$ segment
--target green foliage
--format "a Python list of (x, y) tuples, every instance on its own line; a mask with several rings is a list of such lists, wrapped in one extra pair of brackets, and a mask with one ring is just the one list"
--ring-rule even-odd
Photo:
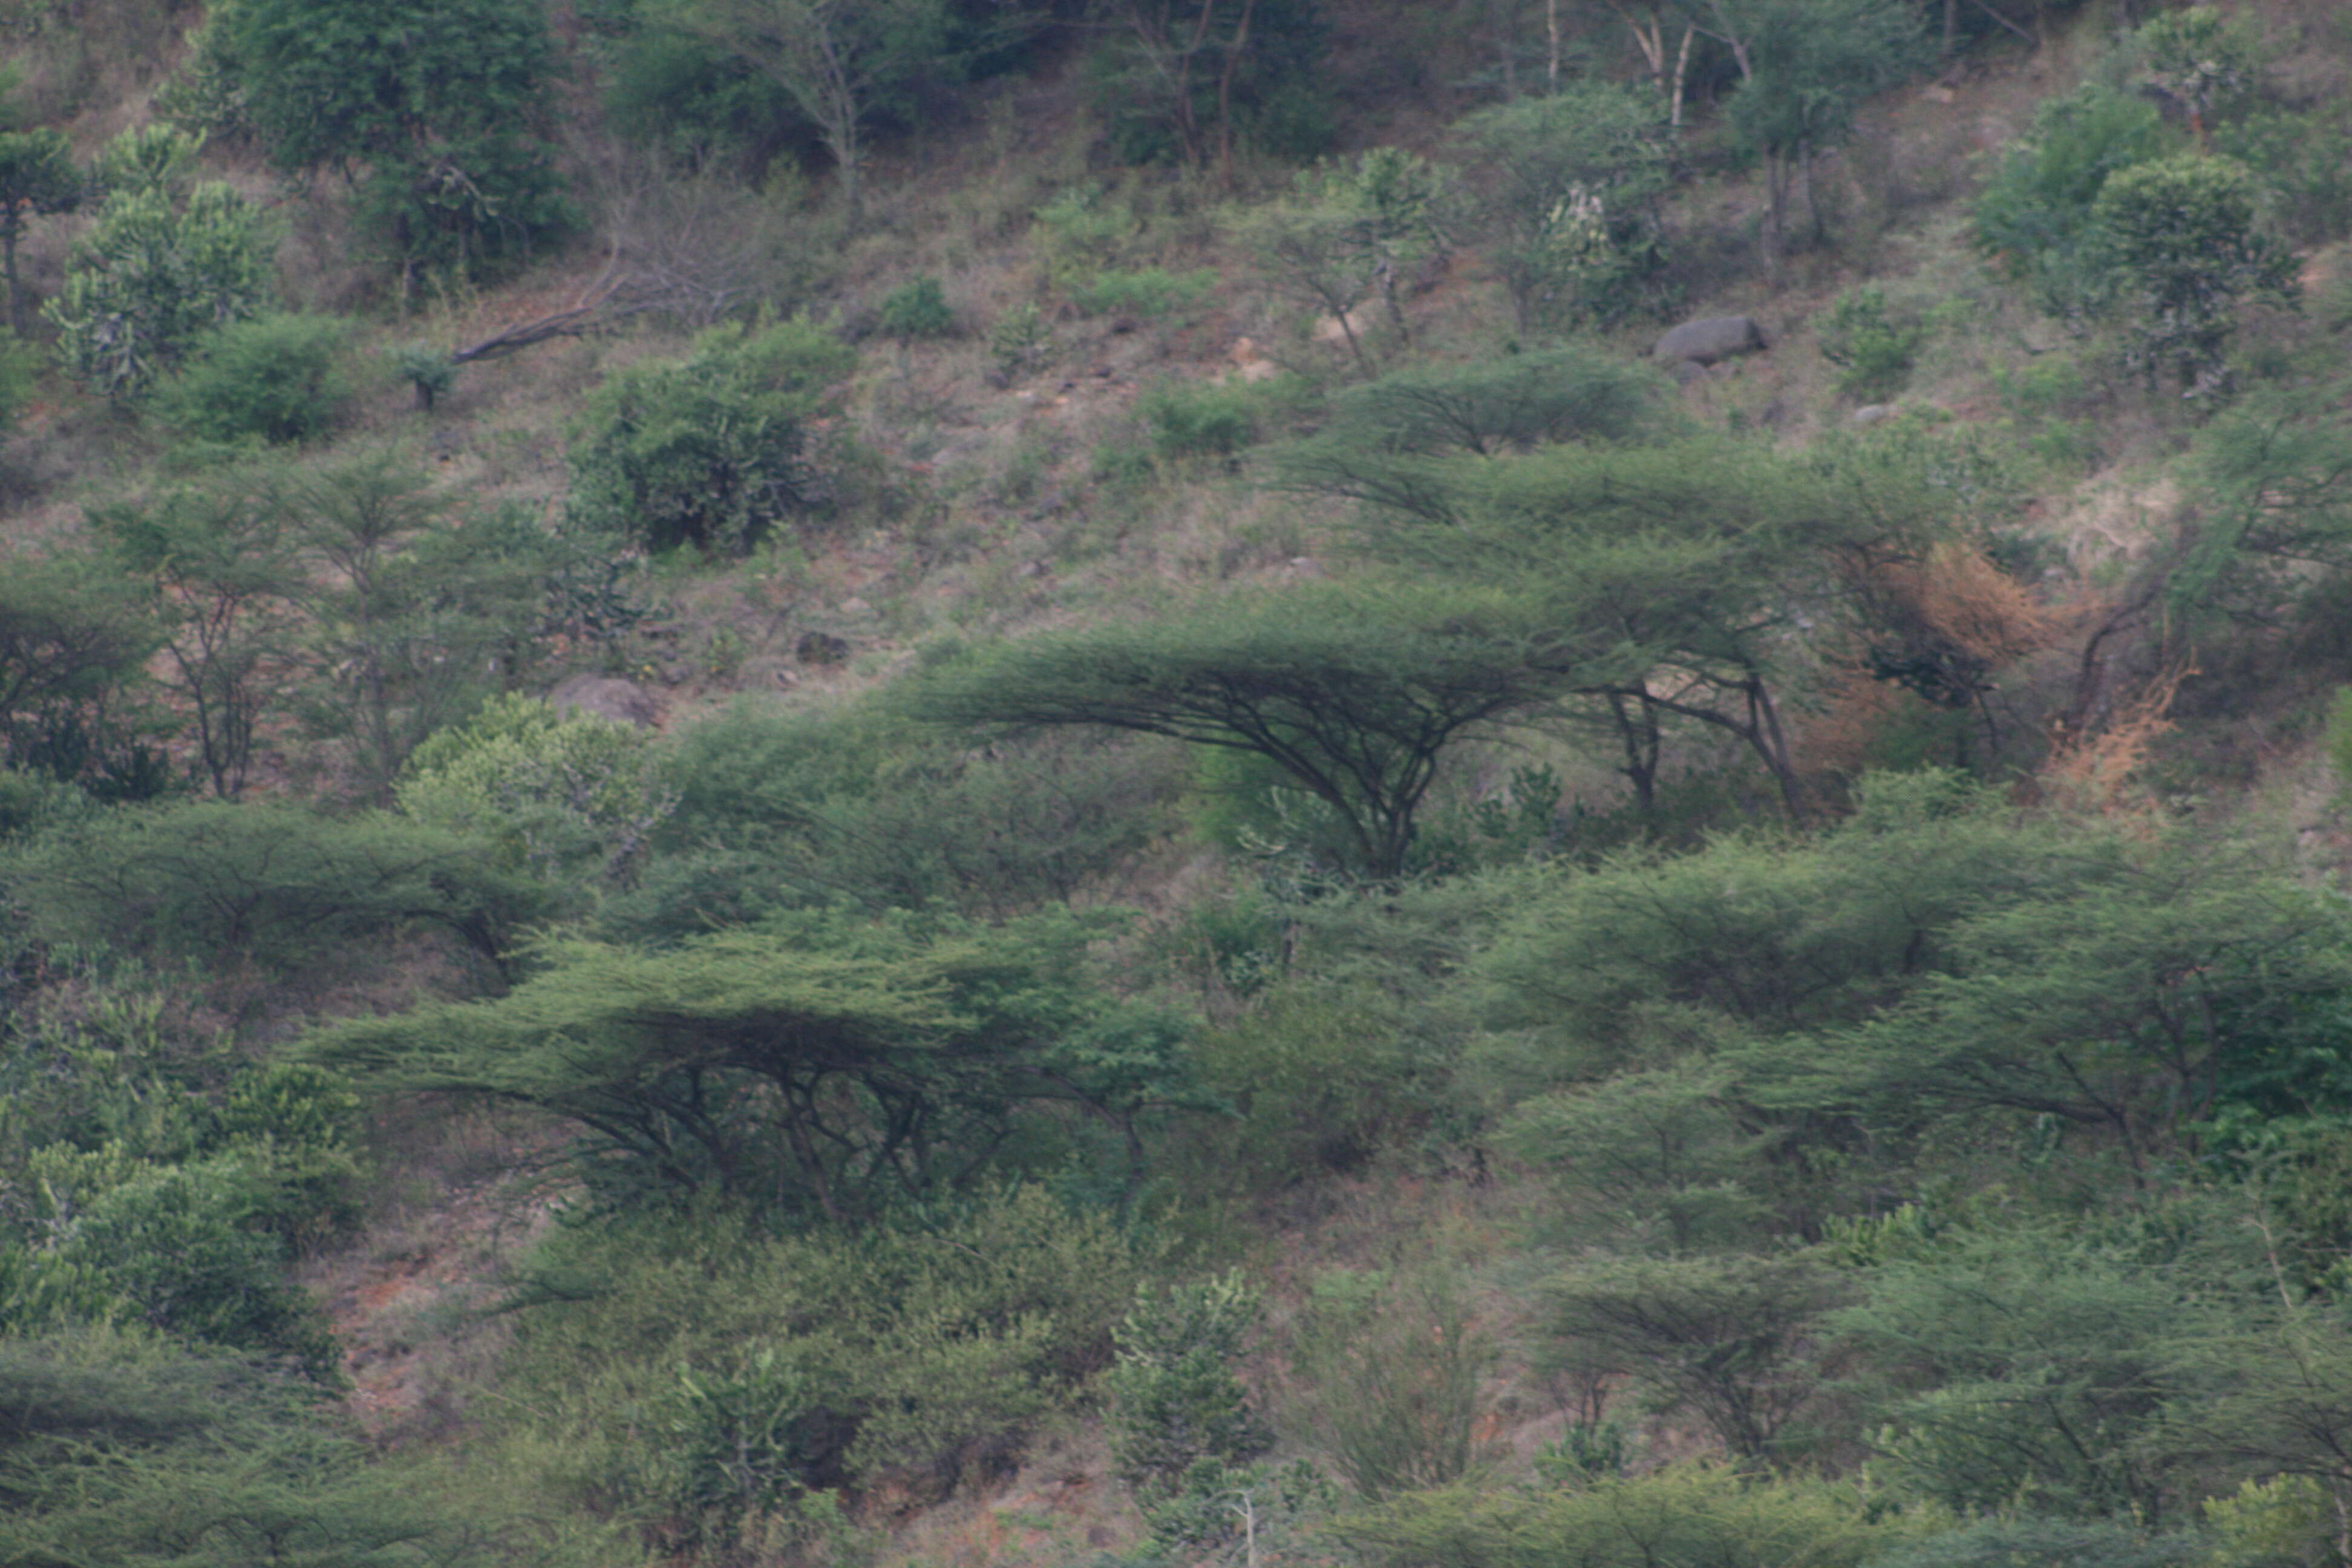
[(2134, 38), (2145, 53), (2150, 72), (2163, 89), (2188, 107), (2192, 126), (2200, 134), (2216, 110), (2249, 86), (2252, 74), (2248, 38), (2210, 5), (2196, 5), (2154, 16), (2139, 27)]
[(945, 339), (958, 334), (959, 323), (946, 299), (940, 279), (925, 275), (916, 279), (886, 295), (877, 310), (877, 323), (880, 332), (903, 342), (917, 339)]
[(943, 0), (694, 0), (676, 14), (693, 34), (745, 61), (766, 77), (800, 110), (833, 155), (851, 222), (856, 223), (862, 209), (862, 180), (867, 122), (884, 110), (905, 111), (919, 106), (914, 91), (927, 71), (941, 64), (949, 41), (949, 8)]
[(544, 702), (517, 694), (494, 699), (467, 724), (438, 731), (413, 752), (394, 793), (401, 812), (423, 823), (499, 843), (507, 864), (553, 879), (592, 871), (617, 884), (629, 881), (645, 856), (649, 837), (676, 805), (678, 795), (665, 777), (664, 762), (647, 731), (586, 713), (561, 715)]
[(341, 1412), (302, 1385), (248, 1359), (186, 1349), (146, 1334), (89, 1330), (0, 1339), (0, 1405), (10, 1413), (0, 1440), (0, 1559), (26, 1563), (141, 1563), (143, 1568), (208, 1568), (274, 1561), (325, 1568), (488, 1568), (520, 1556), (558, 1568), (587, 1568), (578, 1532), (550, 1525), (530, 1509), (467, 1498), (429, 1468), (373, 1457)]
[(1439, 1268), (1411, 1273), (1328, 1274), (1315, 1282), (1310, 1307), (1292, 1343), (1293, 1366), (1306, 1387), (1308, 1422), (1338, 1469), (1361, 1498), (1370, 1500), (1459, 1481), (1478, 1457), (1475, 1435), (1484, 1383), (1495, 1359), (1491, 1342), (1470, 1328), (1458, 1283)]
[(127, 721), (131, 698), (158, 642), (154, 624), (138, 591), (97, 557), (62, 554), (16, 557), (0, 583), (0, 732), (11, 766), (75, 782), (108, 798), (142, 798), (161, 789), (154, 755)]
[(1581, 81), (1550, 96), (1524, 98), (1465, 117), (1455, 127), (1472, 169), (1475, 203), (1523, 332), (1554, 331), (1591, 322), (1612, 323), (1659, 302), (1654, 279), (1665, 257), (1659, 207), (1673, 180), (1667, 136), (1654, 95), (1617, 84)]
[(1652, 368), (1580, 346), (1475, 362), (1464, 366), (1406, 369), (1339, 393), (1317, 437), (1279, 448), (1271, 456), (1272, 483), (1285, 489), (1349, 499), (1411, 514), (1449, 516), (1461, 483), (1445, 458), (1500, 457), (1561, 441), (1623, 442), (1673, 428), (1666, 384)]
[(2178, 1289), (2163, 1273), (2053, 1234), (1967, 1235), (1920, 1258), (1893, 1259), (1869, 1271), (1864, 1302), (1838, 1315), (1835, 1329), (1872, 1363), (1868, 1419), (1882, 1424), (1872, 1442), (1885, 1479), (1906, 1492), (1941, 1503), (1965, 1517), (2001, 1510), (2063, 1517), (2129, 1517), (2158, 1523), (2171, 1492), (2166, 1470), (2188, 1457), (2151, 1446), (2172, 1374), (2167, 1341), (2180, 1327)]
[(1905, 386), (1918, 350), (1927, 334), (1924, 322), (1890, 316), (1884, 290), (1869, 284), (1842, 292), (1816, 324), (1822, 357), (1841, 367), (1840, 392), (1859, 402), (1880, 402), (1891, 397)]
[(1621, 1073), (1600, 1082), (1522, 1100), (1503, 1128), (1503, 1146), (1558, 1178), (1559, 1208), (1552, 1223), (1578, 1240), (1598, 1234), (1620, 1244), (1676, 1255), (1735, 1245), (1754, 1234), (1765, 1215), (1758, 1186), (1763, 1138), (1748, 1126), (1728, 1076), (1719, 1068), (1679, 1062), (1654, 1068)]
[(1235, 597), (1167, 621), (1025, 640), (967, 668), (941, 673), (915, 692), (916, 711), (937, 721), (960, 724), (1079, 725), (1150, 733), (1264, 756), (1342, 821), (1352, 870), (1391, 878), (1403, 866), (1417, 811), (1448, 744), (1459, 735), (1528, 708), (1548, 694), (1548, 683), (1476, 626), (1448, 616), (1445, 604), (1334, 585), (1329, 591)]
[(1114, 1457), (1121, 1477), (1137, 1487), (1160, 1495), (1178, 1490), (1204, 1461), (1223, 1468), (1248, 1460), (1271, 1447), (1272, 1437), (1232, 1368), (1265, 1315), (1264, 1295), (1234, 1270), (1224, 1276), (1140, 1293), (1116, 1331), (1117, 1361), (1103, 1380), (1114, 1402), (1110, 1419)]
[(1881, 1516), (1853, 1486), (1805, 1477), (1759, 1482), (1720, 1464), (1686, 1463), (1638, 1477), (1605, 1479), (1549, 1491), (1480, 1489), (1467, 1484), (1408, 1495), (1335, 1522), (1332, 1532), (1384, 1568), (1418, 1564), (1432, 1568), (1636, 1568), (1666, 1561), (1694, 1568), (1768, 1568), (1800, 1561), (1824, 1568), (1860, 1568), (1915, 1532), (1906, 1520)]
[(658, 8), (631, 5), (614, 8), (620, 14), (583, 19), (602, 23), (601, 57), (604, 110), (616, 132), (635, 142), (657, 150), (686, 169), (730, 164), (755, 178), (785, 141), (806, 123), (792, 99), (771, 78), (741, 58), (680, 26)]
[(2304, 112), (2268, 110), (2237, 118), (2213, 132), (2215, 152), (2252, 170), (2262, 187), (2264, 223), (2301, 246), (2320, 246), (2352, 235), (2352, 116), (2339, 103)]
[(413, 386), (419, 409), (430, 411), (437, 400), (451, 392), (459, 368), (447, 351), (427, 344), (409, 344), (395, 351), (391, 358), (394, 373)]
[(1129, 1119), (1178, 1080), (1181, 1029), (1148, 1030), (1089, 983), (1083, 952), (1104, 922), (1060, 910), (986, 928), (945, 917), (873, 920), (816, 912), (685, 941), (660, 953), (573, 939), (549, 942), (537, 952), (538, 972), (498, 1000), (427, 1007), (397, 1017), (332, 1024), (311, 1037), (312, 1054), (404, 1087), (489, 1094), (538, 1106), (576, 1123), (590, 1188), (615, 1205), (686, 1198), (704, 1187), (848, 1226), (900, 1204), (924, 1201), (980, 1178), (1027, 1115), (1057, 1100)]
[(1034, 211), (1030, 240), (1043, 263), (1047, 287), (1066, 293), (1087, 286), (1116, 266), (1135, 235), (1138, 221), (1127, 205), (1108, 195), (1097, 181), (1067, 188)]
[(1171, 460), (1213, 457), (1232, 457), (1257, 439), (1256, 401), (1245, 387), (1162, 383), (1138, 399), (1138, 412), (1152, 429), (1154, 447), (1162, 458)]
[(719, 326), (698, 339), (692, 355), (677, 363), (633, 366), (615, 374), (587, 400), (572, 455), (571, 515), (577, 525), (657, 552), (688, 544), (714, 553), (740, 554), (776, 528), (823, 505), (827, 487), (807, 457), (807, 422), (830, 406), (829, 388), (855, 365), (855, 350), (804, 315), (768, 324)]
[(53, 1217), (56, 1239), (30, 1251), (31, 1290), (21, 1281), (2, 1312), (18, 1331), (51, 1327), (24, 1307), (44, 1272), (74, 1281), (86, 1295), (88, 1317), (132, 1322), (184, 1338), (233, 1349), (287, 1356), (315, 1379), (332, 1379), (341, 1358), (317, 1303), (281, 1268), (282, 1247), (275, 1237), (243, 1227), (247, 1174), (242, 1162), (231, 1155), (177, 1165), (122, 1164), (75, 1192)]
[(468, 514), (409, 454), (385, 447), (314, 466), (268, 470), (257, 480), (257, 500), (303, 568), (284, 592), (303, 616), (298, 713), (313, 735), (341, 742), (354, 795), (385, 804), (408, 756), (430, 733), (466, 716), (486, 698), (529, 669), (530, 634), (548, 619), (569, 552), (519, 507)]
[(1166, 804), (1181, 781), (1168, 748), (1068, 736), (975, 750), (961, 738), (908, 728), (883, 707), (811, 712), (747, 701), (679, 736), (670, 773), (681, 795), (636, 892), (607, 904), (607, 929), (653, 942), (757, 919), (769, 910), (850, 901), (874, 909), (944, 905), (992, 918), (1072, 898), (1128, 863), (1166, 829)]
[(384, 816), (334, 819), (294, 804), (205, 802), (117, 812), (61, 826), (12, 851), (7, 876), (35, 930), (51, 942), (106, 942), (123, 952), (224, 963), (244, 960), (280, 973), (320, 961), (341, 946), (412, 929), (439, 931), (485, 960), (496, 958), (540, 906), (540, 891), (498, 868), (479, 841)]
[(120, 399), (136, 396), (189, 355), (211, 331), (259, 313), (269, 293), (269, 259), (259, 211), (225, 184), (197, 184), (182, 203), (162, 187), (118, 189), (100, 206), (95, 226), (79, 244), (61, 294), (44, 307), (44, 315), (58, 329), (58, 352), (63, 365), (94, 392)]
[(532, 244), (567, 226), (568, 218), (546, 149), (530, 125), (541, 104), (551, 50), (543, 15), (523, 0), (242, 0), (225, 18), (217, 58), (232, 68), (245, 117), (282, 169), (368, 171), (358, 198), (362, 219), (405, 287), (420, 270), (467, 275), (529, 252)]
[(1743, 79), (1726, 113), (1727, 125), (1740, 143), (1767, 160), (1768, 211), (1764, 233), (1767, 266), (1773, 265), (1781, 243), (1782, 211), (1793, 171), (1853, 135), (1856, 113), (1865, 100), (1927, 66), (1932, 55), (1919, 10), (1896, 0), (1742, 0), (1737, 6)]
[(1157, 267), (1123, 271), (1105, 271), (1071, 286), (1070, 300), (1082, 314), (1151, 321), (1189, 315), (1214, 290), (1218, 275), (1211, 268), (1176, 274)]
[(1355, 311), (1376, 293), (1384, 305), (1388, 325), (1401, 342), (1411, 341), (1402, 305), (1402, 283), (1413, 266), (1444, 247), (1441, 220), (1445, 184), (1442, 172), (1417, 155), (1397, 147), (1375, 147), (1350, 160), (1320, 163), (1297, 174), (1287, 198), (1244, 211), (1231, 221), (1234, 236), (1271, 289), (1330, 318), (1360, 371), (1370, 375), (1374, 365)]
[[(1139, 1252), (1103, 1215), (1076, 1212), (1033, 1188), (981, 1194), (851, 1237), (827, 1230), (774, 1237), (735, 1214), (664, 1215), (652, 1224), (573, 1230), (548, 1263), (546, 1295), (517, 1317), (516, 1403), (503, 1408), (567, 1452), (565, 1482), (655, 1519), (656, 1543), (721, 1542), (751, 1527), (789, 1537), (826, 1531), (825, 1494), (888, 1474), (923, 1498), (1004, 1470), (1041, 1414), (1074, 1394), (1111, 1360), (1113, 1327), (1137, 1289)], [(643, 1410), (668, 1441), (644, 1443), (610, 1421), (614, 1408)]]
[(287, 520), (262, 494), (239, 484), (172, 491), (145, 505), (92, 509), (89, 521), (127, 575), (150, 585), (173, 686), (194, 721), (200, 763), (217, 796), (235, 797), (245, 786), (261, 726), (276, 702), (276, 688), (295, 635), (295, 614), (289, 595), (298, 585), (304, 568), (289, 537)]
[(21, 337), (30, 321), (29, 302), (16, 273), (16, 250), (29, 220), (71, 211), (79, 205), (86, 192), (86, 180), (72, 162), (70, 146), (63, 133), (53, 129), (0, 132), (0, 268), (8, 287), (11, 331)]
[(1805, 1258), (1735, 1256), (1722, 1258), (1596, 1258), (1574, 1267), (1546, 1284), (1545, 1352), (1561, 1368), (1593, 1383), (1632, 1378), (1654, 1410), (1694, 1414), (1738, 1461), (1751, 1466), (1784, 1459), (1802, 1445), (1802, 1420), (1822, 1392), (1815, 1344), (1817, 1321), (1846, 1293), (1845, 1282)]
[(2141, 98), (2094, 83), (2040, 105), (2021, 142), (2002, 159), (1972, 205), (1974, 243), (1995, 258), (2010, 276), (2031, 289), (2037, 307), (2062, 319), (2077, 319), (2103, 309), (2107, 286), (2102, 234), (2093, 216), (2099, 193), (2113, 174), (2161, 157), (2173, 146), (2154, 107)]
[(2242, 164), (2201, 155), (2180, 155), (2121, 170), (2105, 182), (2093, 212), (2136, 310), (2134, 354), (2153, 383), (2160, 369), (2170, 366), (2191, 395), (2218, 390), (2226, 384), (2223, 354), (2242, 301), (2261, 300), (2290, 308), (2296, 302), (2298, 266), (2289, 250), (2256, 228), (2254, 178)]
[(157, 388), (152, 406), (157, 416), (187, 441), (231, 447), (255, 443), (281, 444), (311, 442), (325, 437), (343, 416), (353, 391), (342, 359), (351, 324), (336, 317), (274, 314), (226, 326), (205, 340), (178, 372)]
[(996, 374), (1004, 381), (1013, 381), (1050, 363), (1053, 352), (1053, 331), (1034, 301), (1024, 301), (1006, 310), (991, 328), (988, 352)]
[(1315, 156), (1329, 136), (1328, 115), (1318, 95), (1317, 71), (1328, 34), (1317, 0), (1260, 0), (1241, 20), (1218, 0), (1121, 0), (1109, 14), (1114, 22), (1086, 60), (1086, 83), (1094, 107), (1103, 116), (1113, 154), (1127, 163), (1172, 163), (1198, 168), (1214, 160), (1228, 165), (1237, 145), (1254, 142), (1276, 157)]

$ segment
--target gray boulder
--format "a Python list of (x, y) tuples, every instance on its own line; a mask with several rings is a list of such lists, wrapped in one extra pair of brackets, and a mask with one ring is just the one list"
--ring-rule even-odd
[(583, 673), (567, 678), (553, 688), (547, 699), (559, 713), (585, 712), (612, 721), (644, 727), (657, 726), (665, 710), (659, 698), (635, 683), (623, 679)]
[(1741, 354), (1762, 351), (1769, 347), (1762, 330), (1753, 319), (1743, 315), (1690, 321), (1669, 331), (1657, 342), (1653, 356), (1661, 362), (1710, 364)]

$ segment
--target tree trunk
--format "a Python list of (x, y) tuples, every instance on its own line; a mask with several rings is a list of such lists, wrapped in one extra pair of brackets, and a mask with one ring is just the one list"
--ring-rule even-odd
[(1238, 70), (1246, 52), (1251, 24), (1256, 0), (1244, 0), (1243, 9), (1220, 76), (1218, 102), (1220, 176), (1222, 184), (1230, 189), (1233, 183), (1232, 91)]
[(7, 293), (11, 330), (21, 339), (26, 330), (26, 313), (17, 267), (17, 252), (21, 218), (18, 209), (12, 203), (0, 216), (0, 257), (5, 257), (5, 276)]
[(1692, 43), (1696, 31), (1696, 26), (1686, 26), (1677, 54), (1671, 93), (1670, 127), (1677, 131), (1682, 127), (1688, 62)]
[(1547, 66), (1548, 90), (1555, 96), (1559, 90), (1562, 51), (1559, 15), (1559, 0), (1547, 0), (1548, 56)]

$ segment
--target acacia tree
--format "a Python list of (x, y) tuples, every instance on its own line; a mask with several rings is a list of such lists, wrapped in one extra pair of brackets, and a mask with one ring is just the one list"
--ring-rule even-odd
[(1423, 595), (1417, 603), (1351, 587), (1233, 599), (1164, 621), (1023, 641), (971, 668), (935, 678), (914, 697), (915, 711), (935, 721), (966, 725), (1082, 725), (1156, 734), (1264, 757), (1339, 816), (1357, 869), (1377, 879), (1398, 875), (1413, 838), (1415, 816), (1447, 748), (1460, 737), (1525, 712), (1549, 699), (1557, 680), (1476, 615), (1476, 606)]
[(195, 721), (199, 752), (215, 796), (233, 798), (243, 791), (261, 725), (290, 668), (295, 618), (290, 595), (296, 591), (300, 567), (288, 542), (282, 515), (245, 489), (182, 491), (153, 505), (94, 511), (91, 520), (128, 569), (152, 583), (161, 616), (163, 649)]
[(865, 128), (882, 97), (905, 85), (944, 49), (950, 22), (945, 0), (698, 0), (683, 15), (689, 29), (745, 59), (772, 79), (812, 121), (835, 162), (849, 218), (854, 226), (862, 216)]
[(817, 914), (689, 940), (656, 953), (575, 940), (544, 945), (538, 973), (505, 997), (331, 1026), (311, 1038), (311, 1053), (401, 1086), (488, 1094), (542, 1107), (583, 1127), (591, 1174), (614, 1198), (649, 1190), (677, 1197), (702, 1187), (794, 1205), (839, 1224), (866, 1218), (895, 1199), (921, 1198), (975, 1178), (1004, 1140), (1022, 1104), (1053, 1100), (1101, 1108), (1118, 1100), (1120, 1072), (1103, 1073), (1090, 1044), (1118, 1010), (1086, 981), (1081, 957), (1102, 924), (1062, 911), (986, 929), (933, 917)]
[(434, 731), (458, 719), (510, 680), (531, 624), (545, 607), (551, 546), (536, 526), (506, 512), (463, 517), (404, 454), (386, 449), (315, 470), (289, 469), (270, 480), (263, 501), (282, 518), (289, 543), (304, 565), (291, 594), (309, 623), (302, 656), (310, 676), (302, 693), (306, 719), (315, 732), (347, 743), (362, 794), (383, 803), (412, 751)]

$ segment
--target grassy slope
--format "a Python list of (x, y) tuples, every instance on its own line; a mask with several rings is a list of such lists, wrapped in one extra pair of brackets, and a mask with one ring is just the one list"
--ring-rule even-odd
[[(1095, 477), (1097, 449), (1139, 440), (1134, 401), (1154, 381), (1204, 381), (1263, 356), (1317, 384), (1337, 376), (1336, 353), (1252, 292), (1212, 221), (1218, 193), (1170, 178), (1113, 175), (1142, 216), (1129, 263), (1217, 269), (1225, 282), (1191, 320), (1127, 330), (1113, 321), (1059, 321), (1052, 366), (1004, 386), (989, 384), (986, 325), (1040, 287), (1027, 214), (1092, 171), (1088, 130), (1066, 79), (995, 85), (952, 135), (889, 150), (877, 172), (878, 217), (815, 306), (855, 319), (908, 277), (937, 274), (967, 330), (960, 340), (903, 347), (867, 340), (848, 416), (866, 439), (915, 474), (930, 504), (801, 551), (781, 548), (739, 566), (667, 572), (663, 631), (633, 653), (629, 673), (665, 689), (675, 721), (743, 689), (815, 692), (877, 680), (923, 638), (1115, 615), (1202, 581), (1313, 570), (1316, 523), (1212, 466), (1172, 466), (1122, 482)], [(2033, 53), (2000, 44), (1943, 79), (1873, 107), (1858, 143), (1826, 172), (1837, 242), (1798, 258), (1774, 289), (1745, 264), (1739, 235), (1759, 200), (1753, 180), (1702, 178), (1677, 206), (1693, 315), (1747, 310), (1765, 322), (1774, 350), (1689, 389), (1695, 414), (1766, 427), (1799, 444), (1848, 418), (1808, 323), (1843, 287), (1874, 279), (1899, 302), (1966, 301), (1969, 310), (1932, 340), (1906, 398), (1991, 425), (2036, 418), (2000, 388), (2049, 342), (2046, 328), (1987, 280), (1959, 237), (1972, 161), (2016, 135), (2038, 99), (2074, 83), (2100, 40), (2088, 25)], [(369, 1391), (428, 1414), (445, 1382), (478, 1364), (485, 1342), (447, 1340), (452, 1315), (525, 1202), (430, 1194), (532, 1136), (530, 1128), (409, 1130), (391, 1152), (410, 1164), (368, 1238), (317, 1275), (366, 1361), (356, 1368)], [(393, 436), (425, 443), (451, 484), (482, 496), (552, 506), (563, 489), (563, 427), (582, 395), (617, 365), (679, 352), (683, 335), (649, 329), (547, 346), (463, 374), (458, 390), (428, 417), (385, 375), (372, 384), (348, 440)], [(1259, 1216), (1254, 1259), (1280, 1289), (1330, 1264), (1368, 1262), (1398, 1251), (1443, 1254), (1472, 1271), (1488, 1328), (1508, 1328), (1511, 1217), (1537, 1194), (1391, 1174), (1337, 1184)], [(1077, 1429), (1048, 1436), (1005, 1496), (961, 1500), (904, 1524), (896, 1556), (979, 1565), (1069, 1559), (1135, 1540), (1136, 1520), (1104, 1477), (1099, 1437)], [(2138, 548), (2166, 520), (2161, 466), (2182, 429), (2179, 412), (2113, 385), (2068, 411), (2087, 427), (2087, 450), (2041, 475), (2041, 523), (2087, 572)], [(147, 483), (159, 455), (146, 434), (57, 390), (7, 448), (7, 536), (20, 542), (70, 532), (85, 502)], [(467, 342), (562, 305), (598, 271), (596, 257), (557, 258), (508, 287), (366, 327), (362, 360), (403, 341)], [(1507, 320), (1496, 285), (1465, 258), (1410, 305), (1424, 352), (1438, 357), (1493, 351)], [(84, 151), (140, 115), (169, 44), (125, 26), (118, 60), (95, 66), (70, 128)], [(331, 223), (295, 203), (285, 255), (289, 300), (346, 305), (355, 283)], [(1496, 1440), (1525, 1457), (1563, 1419), (1525, 1367), (1495, 1389)], [(1354, 138), (1435, 147), (1454, 95), (1434, 89), (1387, 113), (1356, 106)], [(1341, 58), (1360, 73), (1409, 26), (1410, 5), (1364, 6), (1344, 16)], [(53, 289), (74, 229), (61, 223), (26, 248), (28, 277)], [(796, 650), (809, 631), (847, 638), (855, 653), (845, 667), (802, 660)], [(2257, 6), (2274, 29), (2306, 21), (2310, 6)], [(267, 176), (228, 153), (219, 168), (258, 193)], [(2292, 68), (2320, 82), (2344, 61), (2305, 54)], [(1636, 353), (1654, 326), (1622, 331), (1617, 346)], [(2273, 764), (2294, 786), (2308, 770), (2291, 756)], [(1667, 1431), (1652, 1450), (1669, 1453), (1695, 1437)], [(419, 1416), (399, 1429), (430, 1438), (436, 1424)]]

